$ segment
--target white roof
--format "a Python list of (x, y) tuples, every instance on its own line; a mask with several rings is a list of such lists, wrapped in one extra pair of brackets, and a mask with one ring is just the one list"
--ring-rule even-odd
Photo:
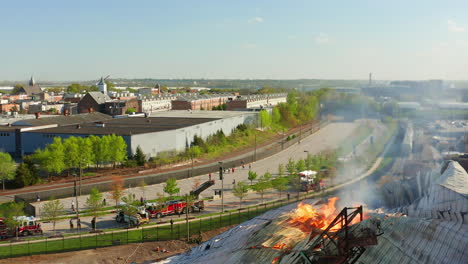
[(446, 169), (436, 183), (458, 193), (465, 196), (468, 196), (468, 174), (464, 169), (459, 163), (454, 161), (450, 161)]
[(317, 174), (317, 172), (315, 171), (309, 170), (305, 170), (307, 171), (303, 171), (299, 173), (300, 175), (307, 176), (313, 176)]

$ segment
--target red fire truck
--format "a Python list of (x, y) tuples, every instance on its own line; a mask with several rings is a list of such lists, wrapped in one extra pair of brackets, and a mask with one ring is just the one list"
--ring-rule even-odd
[[(160, 218), (164, 216), (176, 214), (182, 214), (186, 213), (187, 207), (186, 202), (182, 200), (176, 200), (172, 201), (169, 201), (165, 203), (161, 204), (154, 203), (150, 203), (146, 205), (146, 209), (149, 213), (150, 218)], [(195, 201), (193, 205), (188, 208), (189, 212), (193, 212), (196, 210), (200, 211), (204, 209), (204, 204), (203, 199), (199, 201)]]
[[(150, 218), (159, 218), (163, 216), (177, 214), (182, 214), (186, 213), (186, 202), (183, 200), (175, 200), (173, 201), (169, 201), (163, 204), (153, 203), (146, 204), (146, 209), (149, 213)], [(210, 180), (205, 182), (199, 186), (194, 190), (189, 193), (198, 199), (201, 192), (214, 185), (215, 184), (214, 180)], [(204, 200), (197, 200), (193, 205), (189, 207), (189, 212), (193, 212), (197, 210), (200, 211), (204, 209)]]
[(4, 218), (0, 218), (0, 237), (2, 238), (6, 238), (12, 236), (16, 236), (16, 233), (21, 236), (37, 234), (37, 233), (41, 234), (43, 233), (42, 229), (40, 225), (34, 217), (30, 216), (20, 216), (15, 219), (20, 223), (18, 227), (12, 233), (10, 230), (4, 222)]

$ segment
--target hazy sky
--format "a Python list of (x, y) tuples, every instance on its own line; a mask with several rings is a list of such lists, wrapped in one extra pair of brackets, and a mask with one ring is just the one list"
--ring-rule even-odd
[(275, 0), (206, 0), (94, 1), (4, 0), (0, 6), (0, 80), (25, 80), (33, 73), (38, 80), (77, 80), (96, 79), (100, 76), (110, 74), (115, 78), (265, 78), (284, 79), (307, 78), (340, 79), (366, 79), (369, 72), (373, 72), (376, 79), (468, 79), (468, 0), (340, 0), (279, 1)]

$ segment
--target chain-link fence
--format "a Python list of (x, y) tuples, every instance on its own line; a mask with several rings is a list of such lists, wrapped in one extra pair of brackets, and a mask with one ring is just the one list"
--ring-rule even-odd
[(137, 228), (81, 234), (55, 238), (48, 238), (40, 240), (21, 240), (17, 241), (13, 240), (0, 245), (0, 258), (6, 258), (30, 255), (63, 252), (119, 245), (153, 241), (180, 240), (187, 240), (188, 237), (192, 242), (201, 242), (201, 234), (204, 232), (241, 223), (274, 208), (279, 207), (288, 203), (297, 201), (300, 197), (293, 197), (296, 199), (275, 201), (269, 203), (241, 209), (210, 216), (203, 216), (197, 219), (190, 217), (188, 224), (185, 220), (176, 222), (172, 224), (168, 222), (160, 222), (154, 226), (148, 226)]

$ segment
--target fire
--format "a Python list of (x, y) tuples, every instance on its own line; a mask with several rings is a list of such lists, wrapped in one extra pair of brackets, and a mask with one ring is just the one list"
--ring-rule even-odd
[(278, 263), (278, 262), (281, 258), (282, 257), (278, 256), (274, 258), (272, 262), (272, 264), (274, 264)]
[(278, 243), (276, 244), (271, 248), (276, 249), (282, 249), (287, 247), (287, 244), (285, 243)]
[(293, 213), (289, 222), (289, 224), (299, 228), (304, 232), (309, 232), (314, 229), (321, 229), (323, 230), (327, 228), (329, 224), (333, 221), (337, 214), (336, 207), (336, 203), (339, 197), (333, 197), (329, 199), (327, 204), (321, 206), (319, 210), (316, 210), (313, 206), (309, 204), (299, 203), (298, 206)]

